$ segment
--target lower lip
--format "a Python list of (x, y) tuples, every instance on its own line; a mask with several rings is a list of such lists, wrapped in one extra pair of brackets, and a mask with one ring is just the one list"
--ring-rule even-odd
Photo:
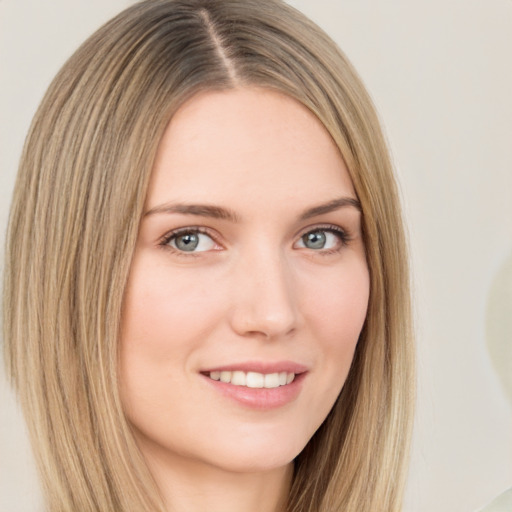
[(306, 372), (296, 375), (292, 383), (274, 388), (251, 388), (244, 386), (237, 386), (232, 384), (214, 380), (205, 375), (201, 375), (207, 382), (211, 386), (218, 392), (230, 399), (233, 400), (246, 407), (259, 410), (267, 410), (282, 407), (294, 401), (298, 396), (302, 388), (302, 384), (306, 376)]

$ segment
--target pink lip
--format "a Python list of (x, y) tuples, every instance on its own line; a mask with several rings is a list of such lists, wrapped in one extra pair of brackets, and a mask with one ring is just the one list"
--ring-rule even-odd
[(301, 374), (309, 370), (307, 366), (290, 361), (265, 362), (259, 361), (252, 361), (250, 362), (243, 362), (209, 368), (205, 370), (201, 370), (201, 373), (207, 373), (215, 371), (235, 371), (254, 372), (266, 374), (283, 372)]
[[(290, 361), (282, 361), (273, 363), (259, 362), (249, 362), (237, 364), (233, 364), (215, 367), (201, 372), (201, 376), (210, 387), (223, 396), (247, 408), (264, 411), (282, 407), (294, 401), (300, 393), (305, 379), (307, 375), (307, 367)], [(247, 372), (251, 371), (265, 374), (285, 372), (296, 374), (294, 381), (289, 384), (275, 388), (250, 388), (243, 386), (237, 386), (229, 383), (225, 383), (211, 379), (208, 374), (214, 371), (235, 371), (237, 370)]]

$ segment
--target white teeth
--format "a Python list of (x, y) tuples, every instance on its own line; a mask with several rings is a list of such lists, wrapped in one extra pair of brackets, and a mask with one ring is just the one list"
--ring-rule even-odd
[(230, 383), (236, 386), (245, 386), (251, 388), (266, 388), (268, 389), (275, 388), (289, 384), (294, 380), (296, 374), (285, 372), (266, 374), (255, 372), (231, 371), (213, 371), (209, 373), (211, 379), (225, 383)]
[(247, 381), (246, 374), (242, 371), (233, 371), (232, 374), (231, 380), (231, 384), (239, 386), (245, 386)]
[(263, 388), (264, 386), (264, 375), (260, 373), (252, 372), (248, 372), (247, 375), (246, 383), (247, 387), (254, 388)]
[(274, 388), (279, 387), (279, 375), (278, 373), (274, 373), (272, 374), (266, 374), (264, 378), (264, 387), (267, 388)]

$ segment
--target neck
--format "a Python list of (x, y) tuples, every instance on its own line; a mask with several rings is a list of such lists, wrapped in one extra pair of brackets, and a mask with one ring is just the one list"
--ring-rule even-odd
[(169, 512), (203, 512), (207, 510), (211, 512), (285, 512), (293, 471), (293, 463), (281, 467), (263, 471), (247, 472), (233, 472), (198, 461), (173, 457), (174, 461), (153, 459), (148, 461), (152, 473), (161, 492)]

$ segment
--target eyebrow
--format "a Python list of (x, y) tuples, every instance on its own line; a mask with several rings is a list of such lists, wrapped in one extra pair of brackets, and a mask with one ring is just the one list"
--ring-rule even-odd
[(223, 207), (211, 205), (199, 204), (168, 203), (168, 204), (159, 205), (147, 211), (144, 215), (144, 217), (156, 214), (180, 214), (193, 215), (231, 221), (231, 222), (236, 223), (240, 221), (239, 216), (233, 211)]
[(301, 215), (300, 220), (306, 220), (316, 216), (332, 212), (342, 208), (349, 207), (356, 208), (360, 213), (362, 210), (361, 205), (358, 199), (350, 197), (340, 197), (342, 198), (335, 199), (328, 202), (311, 208), (307, 210)]
[[(144, 217), (157, 214), (180, 214), (191, 215), (214, 218), (216, 219), (227, 220), (234, 223), (240, 222), (240, 216), (232, 210), (227, 208), (213, 205), (199, 204), (169, 203), (154, 207), (144, 213)], [(308, 209), (300, 215), (300, 220), (305, 220), (343, 208), (348, 207), (352, 207), (361, 212), (361, 204), (357, 199), (350, 197), (341, 197), (328, 202)]]

